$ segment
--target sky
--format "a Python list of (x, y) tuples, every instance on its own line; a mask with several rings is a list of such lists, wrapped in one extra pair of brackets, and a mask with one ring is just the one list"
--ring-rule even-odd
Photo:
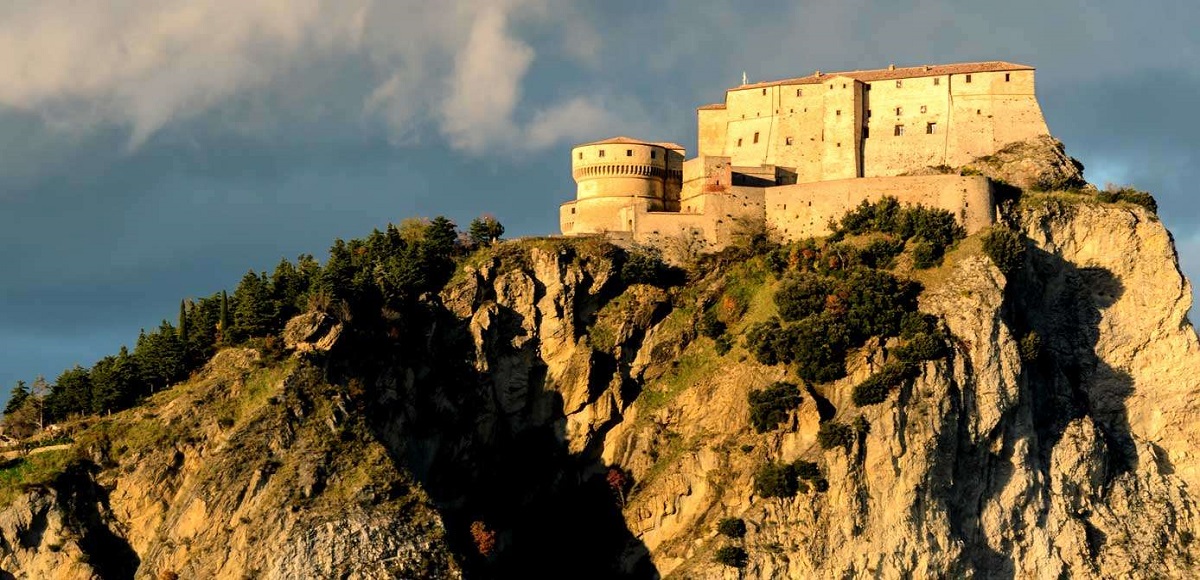
[(494, 214), (512, 235), (557, 234), (557, 205), (573, 197), (568, 148), (576, 143), (623, 134), (643, 139), (676, 141), (695, 151), (695, 107), (720, 100), (746, 74), (752, 83), (825, 71), (1002, 59), (1038, 67), (1038, 96), (1051, 130), (1084, 165), (1090, 182), (1128, 184), (1154, 192), (1187, 274), (1200, 274), (1200, 205), (1191, 192), (1200, 179), (1200, 34), (1200, 4), (1192, 0), (947, 0), (827, 1), (661, 0), (657, 2), (513, 0), (9, 0), (0, 7), (0, 297), (0, 391), (41, 374), (52, 380), (67, 366), (91, 363), (135, 341), (139, 330), (176, 317), (180, 299), (233, 288), (246, 270), (272, 270), (279, 260), (307, 253), (323, 258), (333, 239), (359, 237), (405, 217), (444, 215), (463, 225), (482, 213)]

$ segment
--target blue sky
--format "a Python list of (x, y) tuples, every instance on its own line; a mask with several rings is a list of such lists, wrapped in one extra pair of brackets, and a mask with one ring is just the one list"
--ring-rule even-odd
[(1192, 192), (1199, 180), (1200, 95), (1200, 4), (1181, 0), (1078, 0), (819, 2), (465, 0), (227, 0), (12, 0), (0, 8), (0, 259), (5, 266), (0, 303), (0, 386), (5, 394), (15, 380), (55, 376), (68, 365), (89, 365), (177, 312), (179, 299), (231, 288), (248, 269), (269, 270), (283, 257), (324, 254), (334, 237), (356, 237), (408, 216), (444, 214), (463, 224), (484, 211), (496, 215), (513, 235), (555, 233), (557, 205), (573, 195), (567, 150), (572, 143), (617, 135), (680, 142), (695, 151), (694, 107), (716, 101), (746, 73), (752, 82), (833, 70), (978, 60), (1008, 60), (1038, 66), (1039, 97), (1052, 131), (1086, 167), (1090, 182), (1132, 184), (1155, 193), (1189, 275), (1200, 273), (1200, 207)]

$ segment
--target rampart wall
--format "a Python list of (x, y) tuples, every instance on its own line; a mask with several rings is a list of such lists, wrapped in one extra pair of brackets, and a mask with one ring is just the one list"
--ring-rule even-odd
[(794, 241), (808, 237), (829, 235), (828, 225), (831, 219), (837, 219), (864, 201), (874, 202), (886, 196), (896, 197), (902, 204), (918, 204), (950, 211), (971, 234), (993, 224), (995, 212), (993, 189), (990, 180), (981, 176), (936, 175), (930, 176), (880, 177), (837, 180), (772, 187), (765, 190), (765, 214), (768, 227), (773, 229), (786, 241)]

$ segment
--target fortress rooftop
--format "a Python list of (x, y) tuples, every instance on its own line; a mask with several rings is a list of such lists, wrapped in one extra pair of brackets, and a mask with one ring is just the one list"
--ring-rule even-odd
[(741, 85), (728, 90), (735, 90), (783, 85), (818, 84), (829, 78), (842, 76), (865, 82), (887, 80), (985, 72), (993, 72), (1035, 70), (1032, 66), (1002, 61), (987, 61), (936, 65), (927, 65), (911, 67), (891, 67), (883, 69), (830, 72), (818, 72), (807, 76)]
[(665, 149), (684, 150), (684, 146), (671, 142), (649, 142), (625, 136), (620, 136), (612, 138), (579, 144), (574, 147), (581, 147), (599, 145), (617, 144), (655, 146), (661, 147)]

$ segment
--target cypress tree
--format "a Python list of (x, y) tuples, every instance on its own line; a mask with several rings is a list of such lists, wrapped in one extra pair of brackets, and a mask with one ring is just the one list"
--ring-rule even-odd
[(219, 343), (228, 343), (228, 332), (230, 328), (228, 301), (228, 296), (226, 291), (222, 290), (221, 295), (219, 320), (218, 324), (219, 336)]
[(177, 330), (179, 341), (185, 345), (188, 343), (188, 335), (187, 312), (186, 301), (181, 300), (180, 305), (178, 326)]

